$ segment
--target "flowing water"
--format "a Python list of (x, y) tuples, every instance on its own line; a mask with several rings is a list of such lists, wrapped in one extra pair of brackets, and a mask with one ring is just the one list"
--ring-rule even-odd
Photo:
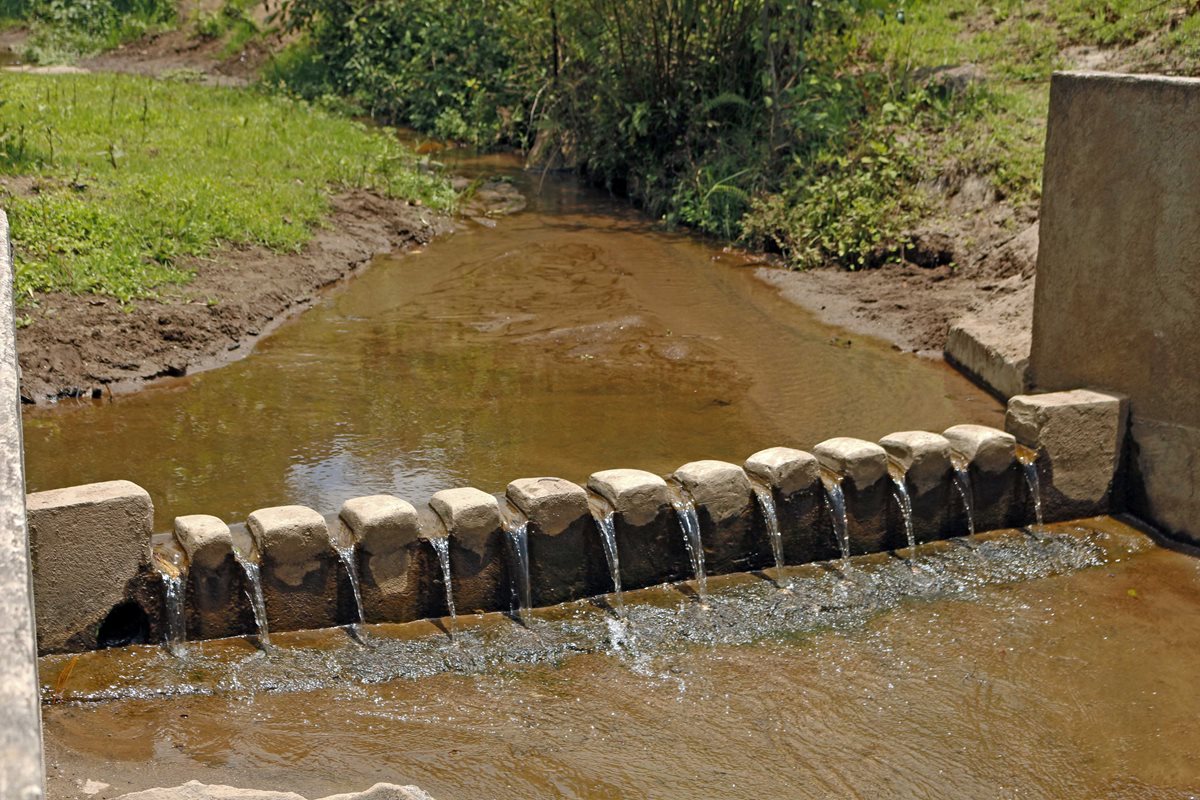
[(506, 516), (502, 522), (509, 546), (510, 573), (513, 604), (513, 613), (523, 621), (527, 620), (532, 604), (528, 547), (528, 520), (515, 516)]
[(1021, 458), (1020, 460), (1028, 488), (1034, 505), (1036, 525), (1037, 529), (1041, 529), (1044, 525), (1039, 475), (1036, 460)]
[(780, 527), (772, 489), (768, 486), (757, 482), (752, 482), (753, 491), (765, 522), (777, 574), (782, 572), (784, 565), (784, 557), (782, 535)]
[(822, 475), (822, 481), (825, 490), (824, 501), (831, 520), (832, 533), (840, 551), (843, 568), (848, 568), (850, 564), (850, 545), (847, 513), (844, 493), (840, 477), (836, 476), (831, 477)]
[(356, 609), (356, 622), (361, 626), (365, 621), (355, 546), (351, 545), (335, 545), (335, 549), (344, 567), (351, 587)]
[(978, 537), (973, 552), (940, 541), (920, 546), (926, 581), (888, 553), (854, 560), (863, 590), (850, 605), (837, 602), (840, 577), (819, 565), (788, 567), (791, 595), (752, 575), (714, 577), (705, 614), (671, 588), (627, 592), (629, 627), (639, 632), (635, 654), (611, 633), (618, 620), (588, 602), (535, 611), (536, 632), (496, 615), (473, 618), (453, 644), (432, 624), (369, 625), (376, 648), (357, 647), (342, 631), (279, 633), (271, 655), (263, 659), (242, 639), (192, 643), (186, 662), (150, 646), (40, 659), (49, 797), (80, 797), (87, 780), (111, 784), (99, 797), (192, 781), (297, 792), (311, 798), (364, 789), (381, 780), (418, 784), (439, 800), (498, 800), (716, 797), (738, 800), (784, 797), (1061, 798), (1183, 800), (1200, 792), (1200, 762), (1195, 755), (1200, 716), (1194, 654), (1200, 651), (1200, 566), (1187, 555), (1156, 547), (1115, 520), (1095, 520), (1082, 525), (1049, 524), (1044, 541), (1013, 533)]
[(246, 592), (251, 605), (258, 639), (261, 646), (265, 649), (271, 646), (268, 620), (261, 580), (260, 564), (235, 550), (235, 557), (242, 569), (246, 580)]
[(484, 224), (466, 219), (458, 232), (409, 255), (381, 259), (352, 281), (322, 296), (311, 310), (280, 327), (241, 362), (158, 385), (141, 393), (24, 410), (27, 474), (31, 491), (117, 478), (131, 479), (151, 492), (160, 531), (180, 514), (208, 513), (236, 523), (258, 508), (298, 502), (329, 514), (352, 496), (391, 492), (417, 503), (440, 489), (469, 485), (496, 492), (518, 477), (555, 475), (580, 482), (599, 469), (636, 466), (662, 475), (693, 459), (716, 458), (738, 463), (760, 448), (783, 445), (805, 448), (836, 434), (875, 439), (894, 430), (940, 430), (957, 423), (1002, 424), (1002, 406), (939, 361), (893, 351), (887, 344), (823, 325), (756, 277), (756, 259), (694, 237), (664, 231), (620, 202), (564, 176), (526, 176), (508, 156), (455, 165), (469, 175), (507, 174), (530, 199), (528, 210)]
[(615, 513), (611, 510), (603, 510), (593, 509), (592, 513), (601, 539), (614, 591), (617, 612), (620, 617), (625, 617), (625, 610), (620, 570), (620, 564), (615, 529)]
[(976, 533), (974, 517), (974, 506), (972, 486), (968, 467), (956, 460), (953, 465), (953, 480), (956, 491), (961, 501), (968, 524), (968, 533), (972, 535)]
[(705, 557), (698, 515), (693, 501), (684, 489), (677, 487), (677, 495), (672, 502), (690, 560), (698, 596), (702, 604), (706, 603), (708, 595)]
[(913, 520), (913, 509), (910, 495), (907, 489), (906, 481), (903, 475), (892, 474), (893, 486), (893, 496), (902, 515), (906, 534), (907, 544), (910, 550), (916, 547), (916, 543)]
[(185, 652), (186, 636), (187, 564), (182, 550), (170, 540), (160, 541), (152, 546), (152, 564), (160, 576), (164, 587), (165, 612), (167, 627), (165, 645), (173, 655), (183, 656)]
[(444, 587), (447, 610), (450, 620), (450, 632), (452, 637), (457, 628), (457, 617), (453, 594), (453, 589), (450, 556), (450, 541), (448, 537), (433, 537), (428, 540), (436, 555), (439, 563)]

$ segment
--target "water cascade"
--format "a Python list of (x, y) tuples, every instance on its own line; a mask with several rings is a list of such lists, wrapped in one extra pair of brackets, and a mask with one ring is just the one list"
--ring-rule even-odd
[(619, 558), (615, 530), (615, 516), (613, 510), (603, 510), (592, 508), (593, 517), (599, 531), (614, 590), (618, 615), (624, 618), (625, 610), (622, 589)]
[(447, 609), (450, 619), (450, 629), (452, 637), (456, 627), (456, 612), (453, 595), (450, 558), (450, 542), (448, 537), (435, 537), (428, 540), (436, 555), (440, 565), (443, 581)]
[(172, 654), (179, 656), (183, 654), (186, 641), (186, 624), (185, 617), (187, 572), (180, 553), (168, 553), (161, 549), (155, 549), (153, 562), (162, 579), (165, 591), (166, 619), (167, 623), (166, 646)]
[(840, 550), (843, 568), (850, 568), (850, 546), (847, 515), (845, 499), (840, 476), (828, 476), (822, 475), (822, 481), (825, 491), (825, 503), (831, 519), (832, 532)]
[(261, 646), (265, 649), (270, 647), (269, 630), (261, 579), (260, 565), (235, 549), (235, 558), (243, 570), (246, 580), (246, 592), (251, 605), (256, 626), (256, 632)]
[(334, 545), (335, 549), (344, 567), (351, 586), (356, 608), (356, 619), (358, 625), (362, 625), (365, 621), (358, 569), (355, 548), (353, 544), (345, 545)]
[(893, 496), (902, 514), (905, 528), (907, 543), (910, 551), (916, 547), (916, 542), (914, 529), (912, 501), (906, 485), (905, 475), (902, 470), (890, 470), (893, 484)]
[(957, 458), (952, 458), (954, 474), (954, 485), (962, 501), (967, 518), (969, 534), (974, 535), (975, 531), (973, 496), (970, 477), (966, 463)]
[(1043, 513), (1040, 489), (1040, 480), (1036, 462), (1037, 455), (1033, 452), (1022, 449), (1018, 451), (1018, 459), (1022, 466), (1026, 482), (1033, 500), (1036, 524), (1037, 529), (1041, 529), (1043, 525)]
[(511, 569), (512, 590), (514, 613), (522, 622), (526, 622), (528, 612), (532, 605), (528, 549), (528, 520), (513, 509), (508, 514), (503, 515), (502, 526), (508, 538)]
[(776, 569), (776, 581), (778, 582), (784, 566), (784, 557), (782, 535), (772, 489), (768, 486), (755, 481), (752, 485), (757, 502), (763, 515), (773, 555)]
[(697, 592), (702, 603), (707, 603), (707, 579), (703, 546), (698, 516), (693, 500), (682, 487), (678, 487), (677, 496), (671, 501), (684, 536), (684, 541), (688, 552), (697, 586)]

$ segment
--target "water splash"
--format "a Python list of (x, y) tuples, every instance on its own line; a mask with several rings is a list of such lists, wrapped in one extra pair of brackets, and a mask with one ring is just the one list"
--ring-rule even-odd
[(344, 567), (350, 583), (355, 603), (358, 625), (364, 624), (365, 620), (355, 548), (353, 544), (348, 545), (335, 545), (335, 549)]
[(976, 534), (975, 524), (972, 486), (967, 465), (958, 460), (953, 460), (954, 484), (962, 502), (968, 523), (968, 532), (972, 535)]
[(600, 533), (604, 551), (614, 589), (617, 612), (620, 617), (625, 617), (625, 608), (622, 589), (619, 558), (615, 530), (615, 513), (611, 510), (600, 512), (593, 509), (592, 514)]
[(509, 545), (511, 572), (511, 584), (514, 614), (523, 622), (527, 622), (528, 612), (532, 606), (528, 549), (528, 520), (514, 516), (502, 520), (502, 526), (506, 534)]
[(907, 489), (905, 478), (901, 476), (893, 475), (893, 496), (902, 513), (908, 546), (911, 552), (916, 546), (913, 516), (913, 509), (910, 495)]
[(779, 581), (785, 564), (784, 557), (782, 535), (772, 489), (768, 486), (756, 482), (752, 484), (755, 496), (765, 521), (776, 569), (776, 581)]
[(1020, 458), (1025, 478), (1033, 501), (1035, 513), (1036, 528), (1041, 529), (1044, 525), (1040, 485), (1040, 479), (1035, 458), (1030, 459)]
[(445, 594), (446, 604), (450, 620), (450, 631), (452, 638), (457, 628), (456, 611), (453, 594), (450, 557), (450, 541), (448, 536), (444, 537), (435, 537), (428, 540), (438, 559), (441, 570)]
[(671, 501), (683, 533), (697, 587), (697, 593), (702, 603), (707, 604), (707, 579), (704, 553), (698, 517), (694, 502), (680, 486), (679, 496)]
[(831, 519), (832, 531), (841, 553), (842, 567), (847, 570), (850, 566), (850, 543), (848, 529), (848, 522), (845, 499), (840, 476), (823, 479), (825, 491), (824, 500)]
[(261, 580), (260, 565), (256, 562), (235, 551), (235, 558), (242, 569), (246, 579), (246, 592), (251, 605), (256, 626), (256, 634), (263, 649), (270, 649), (269, 629)]

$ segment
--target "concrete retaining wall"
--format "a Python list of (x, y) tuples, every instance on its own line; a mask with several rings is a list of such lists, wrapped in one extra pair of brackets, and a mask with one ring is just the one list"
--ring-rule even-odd
[(12, 291), (14, 275), (6, 214), (0, 209), (0, 797), (24, 800), (39, 800), (44, 794), (39, 693), (38, 689), (33, 598), (25, 503), (19, 380)]
[(178, 517), (171, 533), (151, 536), (149, 500), (140, 488), (123, 481), (30, 494), (30, 523), (37, 536), (37, 589), (48, 596), (38, 615), (42, 652), (67, 652), (131, 640), (162, 641), (167, 631), (161, 568), (186, 572), (186, 627), (189, 640), (255, 633), (255, 622), (240, 558), (257, 563), (271, 631), (337, 626), (358, 621), (353, 592), (339, 549), (350, 548), (368, 622), (400, 622), (446, 614), (445, 585), (434, 542), (448, 542), (454, 602), (459, 614), (511, 609), (515, 565), (508, 530), (525, 524), (532, 605), (541, 606), (608, 593), (612, 586), (597, 518), (611, 515), (625, 589), (694, 578), (676, 504), (689, 499), (694, 504), (709, 575), (774, 566), (766, 509), (758, 494), (772, 499), (787, 565), (839, 557), (827, 487), (838, 484), (845, 499), (849, 551), (855, 555), (907, 546), (906, 528), (894, 481), (902, 480), (911, 499), (917, 542), (964, 535), (971, 526), (956, 482), (956, 466), (968, 480), (977, 531), (1032, 524), (1035, 504), (1018, 451), (1018, 440), (1036, 460), (1047, 522), (1107, 513), (1117, 496), (1126, 403), (1120, 397), (1080, 392), (1013, 398), (1008, 432), (975, 425), (957, 425), (940, 434), (905, 430), (876, 442), (833, 438), (805, 451), (779, 446), (753, 454), (743, 465), (711, 460), (687, 463), (666, 477), (634, 469), (603, 470), (580, 485), (557, 477), (520, 478), (498, 496), (473, 488), (446, 489), (420, 505), (387, 495), (354, 498), (331, 518), (299, 505), (253, 511), (245, 526), (230, 526), (213, 516)]
[(1116, 391), (1128, 397), (1130, 413), (1130, 451), (1129, 509), (1172, 535), (1200, 543), (1200, 151), (1200, 79), (1065, 72), (1053, 77), (1043, 186), (1031, 361), (1032, 384), (1040, 391), (1086, 386)]

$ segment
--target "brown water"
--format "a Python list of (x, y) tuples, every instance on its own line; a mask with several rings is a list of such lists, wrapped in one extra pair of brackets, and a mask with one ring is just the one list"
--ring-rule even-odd
[[(107, 691), (124, 699), (44, 706), (50, 795), (77, 796), (86, 779), (112, 784), (95, 797), (189, 780), (298, 791), (310, 797), (365, 788), (377, 781), (419, 784), (439, 799), (527, 798), (1189, 798), (1200, 794), (1200, 692), (1196, 691), (1195, 654), (1200, 651), (1200, 561), (1157, 547), (1113, 520), (1098, 520), (1080, 529), (1059, 524), (1043, 542), (1017, 534), (923, 547), (915, 569), (893, 556), (858, 559), (850, 582), (820, 567), (793, 569), (790, 594), (749, 576), (717, 580), (708, 612), (666, 590), (630, 593), (631, 627), (622, 631), (599, 611), (583, 604), (538, 612), (530, 630), (494, 617), (453, 644), (427, 626), (375, 626), (365, 649), (338, 633), (282, 635), (278, 653), (258, 659), (240, 642), (205, 644), (227, 677), (198, 655), (181, 663), (151, 647), (88, 654), (60, 681), (65, 658), (43, 659), (43, 680), (67, 694)], [(217, 694), (170, 697), (137, 695), (172, 689)], [(430, 641), (441, 662), (421, 661), (418, 644)], [(412, 676), (379, 680), (383, 673), (413, 668)], [(400, 641), (412, 646), (409, 660), (398, 659)]]
[(807, 446), (836, 435), (876, 438), (897, 429), (940, 429), (961, 422), (1001, 423), (1000, 406), (948, 367), (820, 324), (755, 278), (746, 260), (695, 238), (658, 231), (644, 217), (571, 179), (522, 175), (510, 159), (495, 158), (456, 166), (481, 173), (508, 172), (531, 198), (529, 210), (489, 225), (466, 222), (462, 231), (418, 253), (379, 261), (371, 269), (265, 340), (246, 360), (110, 402), (79, 401), (25, 413), (27, 472), (30, 491), (125, 477), (150, 490), (162, 529), (178, 514), (211, 513), (236, 522), (258, 507), (300, 502), (330, 513), (351, 496), (389, 491), (417, 501), (440, 489), (467, 484), (498, 492), (515, 478), (551, 474), (580, 481), (596, 469), (633, 466), (663, 473), (699, 457), (740, 461), (763, 446)]

